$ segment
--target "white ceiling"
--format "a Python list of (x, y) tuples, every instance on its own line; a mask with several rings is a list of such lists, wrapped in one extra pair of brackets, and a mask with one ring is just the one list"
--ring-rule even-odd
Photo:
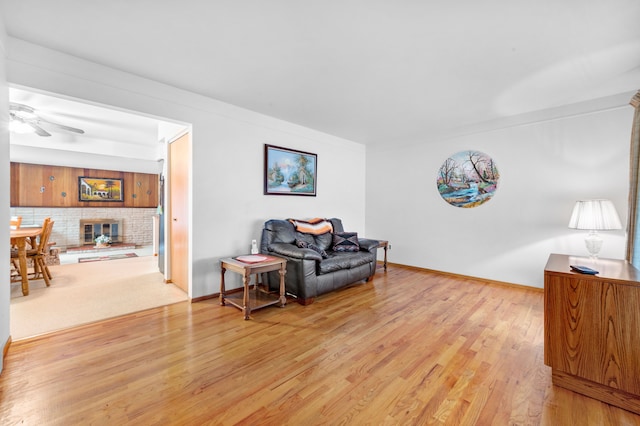
[[(187, 129), (187, 125), (145, 116), (59, 96), (22, 88), (10, 87), (9, 96), (11, 102), (34, 108), (38, 121), (37, 125), (51, 135), (45, 137), (32, 133), (21, 133), (11, 132), (11, 146), (10, 153), (11, 161), (17, 162), (56, 165), (147, 173), (161, 173), (167, 150), (166, 144)], [(50, 124), (54, 123), (83, 130), (83, 134), (74, 133)]]
[[(12, 143), (24, 146), (43, 147), (43, 142), (48, 149), (90, 152), (116, 156), (121, 150), (136, 158), (155, 160), (164, 156), (164, 147), (159, 143), (168, 141), (183, 129), (184, 125), (171, 123), (157, 119), (60, 97), (19, 88), (11, 87), (9, 91), (11, 102), (33, 107), (38, 117), (46, 121), (38, 124), (52, 135), (44, 138), (34, 133), (20, 134), (12, 134)], [(84, 135), (64, 130), (47, 124), (47, 121), (84, 130)]]
[[(365, 144), (385, 143), (402, 140), (429, 142), (435, 136), (480, 123), (637, 90), (640, 84), (640, 2), (636, 0), (546, 0), (528, 1), (506, 0), (313, 0), (169, 0), (107, 1), (85, 0), (0, 0), (7, 31), (11, 36), (279, 118)], [(68, 111), (70, 126), (79, 114)]]

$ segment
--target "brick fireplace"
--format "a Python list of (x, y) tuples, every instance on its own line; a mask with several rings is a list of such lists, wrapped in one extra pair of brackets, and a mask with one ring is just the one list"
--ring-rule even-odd
[[(11, 207), (10, 215), (23, 216), (22, 226), (39, 226), (46, 216), (55, 221), (51, 237), (51, 241), (63, 252), (68, 248), (88, 246), (89, 242), (85, 242), (84, 227), (80, 223), (84, 221), (93, 226), (94, 222), (100, 223), (119, 223), (117, 231), (119, 243), (140, 246), (151, 246), (153, 242), (153, 218), (156, 213), (156, 208), (45, 208)], [(95, 232), (92, 227), (90, 238), (94, 239)], [(90, 243), (95, 245), (94, 240)]]
[(97, 236), (104, 235), (110, 237), (113, 243), (121, 243), (123, 234), (122, 220), (110, 219), (82, 219), (80, 222), (80, 236), (79, 240), (83, 245), (94, 244)]

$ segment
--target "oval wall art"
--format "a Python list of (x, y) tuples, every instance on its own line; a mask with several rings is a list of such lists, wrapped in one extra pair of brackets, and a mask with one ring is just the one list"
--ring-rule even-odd
[(499, 173), (495, 163), (492, 158), (482, 152), (469, 150), (457, 153), (447, 158), (440, 168), (437, 179), (437, 187), (442, 198), (448, 203), (456, 207), (469, 208), (476, 207), (490, 200), (497, 189), (499, 178)]

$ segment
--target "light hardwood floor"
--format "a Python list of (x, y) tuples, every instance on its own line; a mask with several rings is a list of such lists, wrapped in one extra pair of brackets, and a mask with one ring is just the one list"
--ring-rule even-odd
[(539, 290), (499, 285), (391, 265), (386, 274), (379, 270), (374, 280), (317, 298), (315, 303), (305, 307), (292, 302), (283, 308), (271, 307), (254, 312), (250, 321), (244, 321), (239, 310), (230, 306), (220, 307), (215, 299), (192, 304), (184, 302), (12, 344), (0, 380), (0, 423), (37, 425), (114, 424), (326, 425), (349, 424), (421, 425), (426, 424), (463, 425), (640, 425), (640, 416), (551, 385), (550, 369), (543, 364), (543, 293)]

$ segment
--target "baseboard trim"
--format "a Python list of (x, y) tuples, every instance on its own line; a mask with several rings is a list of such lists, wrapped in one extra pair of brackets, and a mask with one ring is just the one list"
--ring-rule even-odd
[(489, 284), (510, 287), (515, 287), (523, 289), (538, 291), (543, 292), (545, 288), (541, 287), (537, 287), (521, 284), (500, 281), (460, 274), (419, 267), (387, 262), (388, 267), (393, 266), (436, 274), (444, 276), (448, 276), (460, 279), (465, 279), (477, 281)]
[(3, 370), (4, 368), (4, 362), (7, 356), (9, 349), (10, 346), (12, 342), (12, 339), (10, 335), (4, 345), (3, 350)]
[[(217, 292), (212, 294), (206, 295), (191, 299), (192, 303), (195, 303), (206, 300), (219, 298), (221, 293)], [(234, 289), (228, 290), (224, 293), (228, 294), (232, 294), (244, 291), (244, 287), (240, 287)], [(252, 285), (250, 285), (249, 289), (253, 289), (255, 287)]]
[[(213, 293), (215, 294), (211, 294), (198, 297), (194, 298), (191, 299), (191, 303), (195, 303), (211, 299), (217, 298), (219, 297), (219, 293)], [(231, 291), (227, 292), (230, 293), (231, 293)]]

